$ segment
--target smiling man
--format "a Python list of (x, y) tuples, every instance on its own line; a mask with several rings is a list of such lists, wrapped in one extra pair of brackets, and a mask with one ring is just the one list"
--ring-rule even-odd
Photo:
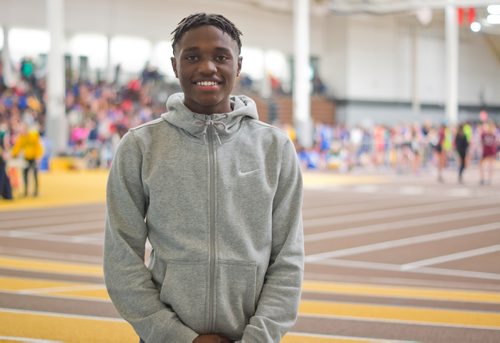
[[(144, 342), (278, 342), (296, 320), (303, 271), (302, 180), (294, 148), (286, 133), (259, 121), (255, 104), (249, 97), (230, 95), (242, 66), (240, 32), (233, 23), (221, 15), (198, 13), (183, 19), (174, 31), (172, 66), (184, 92), (171, 95), (167, 102), (168, 112), (158, 119), (130, 130), (122, 139), (109, 176), (107, 192), (107, 213), (104, 258), (105, 281), (111, 298), (118, 311), (134, 328)], [(144, 265), (145, 245), (147, 238), (152, 246), (149, 264)]]
[[(172, 66), (184, 92), (184, 104), (195, 113), (205, 114), (228, 113), (232, 111), (230, 100), (230, 94), (233, 90), (236, 78), (240, 73), (242, 59), (239, 55), (241, 46), (231, 35), (222, 31), (218, 26), (204, 25), (193, 28), (185, 33), (179, 29), (175, 32), (173, 48), (175, 56), (171, 58)], [(239, 34), (236, 30), (234, 34)]]

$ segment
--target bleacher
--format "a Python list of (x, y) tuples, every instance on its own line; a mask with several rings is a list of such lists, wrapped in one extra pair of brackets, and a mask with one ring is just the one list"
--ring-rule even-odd
[[(336, 109), (334, 101), (324, 96), (315, 95), (311, 97), (311, 115), (313, 122), (320, 122), (331, 125), (336, 124)], [(281, 124), (293, 124), (293, 98), (289, 95), (276, 95), (271, 98), (275, 103), (277, 107), (277, 122)], [(252, 94), (252, 98), (255, 100), (257, 107), (260, 119), (266, 122), (270, 122), (269, 103), (267, 99)]]

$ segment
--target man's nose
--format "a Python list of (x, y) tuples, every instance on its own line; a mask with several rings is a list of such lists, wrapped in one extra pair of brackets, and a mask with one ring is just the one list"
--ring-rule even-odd
[(207, 60), (203, 60), (200, 66), (200, 71), (204, 73), (211, 74), (216, 72), (218, 70), (214, 61), (210, 59), (205, 59)]

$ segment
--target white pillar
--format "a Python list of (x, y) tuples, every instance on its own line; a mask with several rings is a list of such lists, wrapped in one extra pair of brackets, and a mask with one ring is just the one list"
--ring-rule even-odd
[(47, 94), (47, 116), (46, 120), (47, 132), (47, 137), (50, 142), (53, 154), (59, 154), (66, 151), (68, 138), (65, 113), (65, 82), (64, 73), (65, 73), (64, 60), (64, 0), (46, 0), (46, 11), (47, 25), (50, 36), (50, 49), (48, 55)]
[(415, 116), (419, 116), (421, 112), (420, 89), (420, 79), (419, 75), (420, 71), (419, 64), (419, 41), (418, 28), (414, 27), (413, 29), (412, 42), (412, 99), (412, 111)]
[(10, 55), (10, 49), (8, 37), (9, 28), (5, 24), (2, 28), (3, 32), (3, 41), (2, 56), (3, 74), (5, 85), (8, 87), (12, 87), (15, 83), (14, 76), (12, 70), (11, 60)]
[(445, 13), (446, 37), (446, 59), (445, 63), (446, 67), (446, 117), (448, 121), (448, 125), (455, 125), (458, 120), (458, 51), (459, 37), (456, 8), (451, 2), (446, 6)]
[(310, 0), (294, 0), (294, 47), (295, 51), (293, 100), (294, 108), (294, 118), (297, 135), (300, 144), (305, 147), (312, 147), (312, 128), (310, 114), (310, 88), (309, 43), (310, 29), (309, 24)]
[(114, 69), (112, 65), (111, 58), (111, 39), (112, 39), (111, 35), (107, 35), (107, 59), (106, 64), (107, 62), (106, 69), (106, 74), (105, 79), (108, 83), (112, 83), (114, 78)]
[(272, 96), (272, 92), (271, 83), (269, 76), (269, 70), (273, 67), (269, 65), (267, 57), (266, 51), (263, 51), (263, 77), (260, 89), (260, 95), (264, 98), (268, 98)]

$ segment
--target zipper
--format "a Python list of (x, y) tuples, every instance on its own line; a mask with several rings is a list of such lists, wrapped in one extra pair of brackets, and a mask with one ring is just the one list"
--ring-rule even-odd
[(216, 311), (214, 302), (216, 294), (215, 283), (216, 245), (215, 232), (215, 208), (216, 204), (215, 191), (215, 160), (214, 137), (213, 138), (215, 128), (212, 124), (208, 129), (209, 166), (209, 272), (208, 276), (209, 280), (208, 299), (208, 328), (207, 332), (214, 332), (215, 328), (215, 313)]

